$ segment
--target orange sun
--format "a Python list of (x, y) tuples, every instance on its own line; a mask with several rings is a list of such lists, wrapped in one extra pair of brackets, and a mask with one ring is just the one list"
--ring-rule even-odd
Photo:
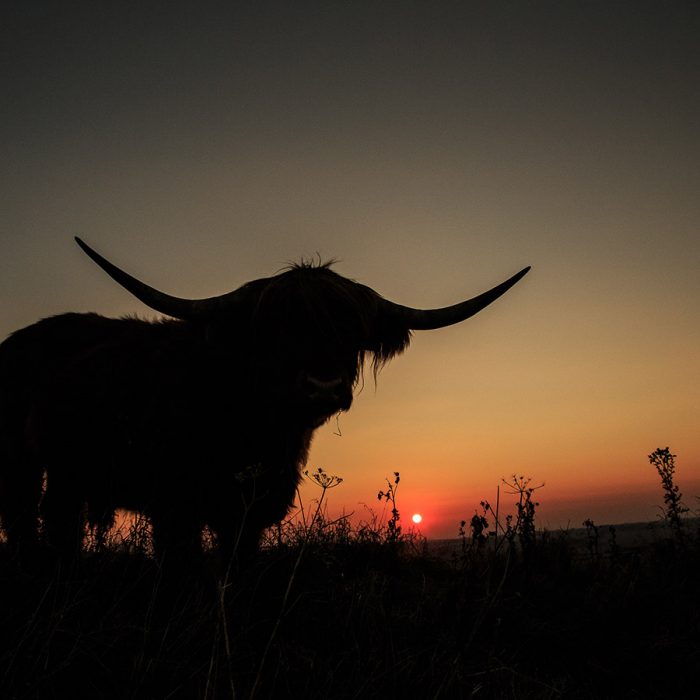
[(419, 524), (422, 520), (423, 519), (421, 515), (422, 514), (417, 513), (412, 516), (412, 520), (415, 524)]

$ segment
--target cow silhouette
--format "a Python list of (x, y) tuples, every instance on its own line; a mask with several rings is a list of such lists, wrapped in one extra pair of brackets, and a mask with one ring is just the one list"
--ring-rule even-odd
[(349, 408), (365, 361), (377, 369), (408, 346), (412, 331), (437, 329), (463, 321), (487, 306), (523, 277), (529, 267), (482, 295), (442, 309), (419, 310), (391, 302), (370, 288), (337, 274), (328, 263), (295, 264), (272, 277), (254, 280), (225, 295), (195, 301), (173, 297), (138, 281), (76, 238), (87, 255), (136, 298), (168, 317), (154, 322), (130, 317), (114, 319), (91, 313), (68, 313), (44, 319), (12, 334), (0, 345), (0, 515), (11, 549), (27, 553), (47, 546), (63, 557), (76, 556), (82, 546), (85, 523), (108, 528), (118, 508), (144, 514), (151, 520), (154, 550), (159, 557), (170, 550), (191, 557), (201, 552), (203, 527), (208, 526), (225, 559), (247, 556), (256, 549), (263, 529), (283, 519), (291, 507), (315, 430), (332, 416)]

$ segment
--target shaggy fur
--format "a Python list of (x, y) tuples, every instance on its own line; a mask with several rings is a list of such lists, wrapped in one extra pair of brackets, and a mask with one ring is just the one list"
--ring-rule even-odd
[(0, 347), (0, 515), (11, 547), (21, 552), (33, 551), (42, 539), (63, 556), (74, 556), (80, 549), (85, 520), (107, 528), (119, 507), (144, 514), (151, 518), (156, 554), (175, 549), (195, 555), (201, 546), (201, 529), (209, 525), (226, 557), (255, 550), (262, 530), (283, 518), (290, 508), (315, 429), (334, 414), (350, 409), (353, 390), (366, 357), (375, 370), (409, 345), (410, 331), (382, 313), (377, 293), (337, 274), (327, 265), (301, 264), (272, 277), (245, 284), (245, 303), (232, 315), (205, 323), (177, 320), (146, 321), (133, 318), (111, 319), (94, 314), (65, 314), (48, 318), (12, 334)]

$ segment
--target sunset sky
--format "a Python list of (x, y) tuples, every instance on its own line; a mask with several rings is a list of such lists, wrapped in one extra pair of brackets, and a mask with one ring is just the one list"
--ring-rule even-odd
[[(217, 295), (314, 253), (339, 260), (336, 269), (400, 303), (418, 307), (443, 306), (480, 293), (530, 264), (531, 274), (481, 314), (448, 330), (416, 333), (409, 351), (385, 367), (375, 385), (370, 371), (351, 411), (319, 430), (309, 464), (345, 478), (330, 496), (331, 509), (362, 513), (395, 470), (400, 472), (399, 508), (405, 519), (420, 511), (427, 536), (452, 536), (485, 497), (493, 502), (500, 479), (516, 472), (546, 485), (538, 494), (541, 527), (579, 526), (587, 516), (599, 523), (654, 519), (663, 498), (647, 454), (668, 444), (678, 456), (677, 480), (690, 506), (700, 508), (700, 274), (700, 10), (691, 2), (352, 2), (184, 3), (79, 3), (11, 2), (0, 10), (3, 106), (0, 110), (0, 337), (41, 317), (70, 310), (155, 316), (89, 261), (72, 240), (76, 233), (118, 265), (164, 291), (188, 298)], [(502, 494), (502, 511), (513, 500)]]

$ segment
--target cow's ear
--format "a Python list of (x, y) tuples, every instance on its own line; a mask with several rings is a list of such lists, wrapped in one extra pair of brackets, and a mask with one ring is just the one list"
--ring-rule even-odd
[(375, 367), (380, 367), (395, 356), (403, 352), (410, 345), (411, 331), (401, 319), (391, 314), (387, 314), (380, 306), (373, 324), (368, 351), (372, 354)]

